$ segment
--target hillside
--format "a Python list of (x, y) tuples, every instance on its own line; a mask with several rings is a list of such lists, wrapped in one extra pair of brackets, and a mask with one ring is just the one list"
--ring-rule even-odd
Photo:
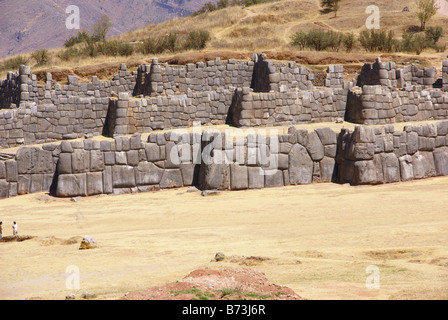
[(70, 15), (65, 12), (68, 5), (75, 5), (79, 7), (81, 28), (90, 30), (92, 26), (103, 14), (107, 14), (113, 21), (113, 26), (109, 35), (117, 35), (143, 27), (150, 23), (157, 23), (180, 16), (188, 15), (200, 8), (207, 0), (69, 0), (42, 0), (38, 1), (20, 0), (0, 0), (0, 57), (33, 51), (45, 48), (53, 48), (62, 46), (67, 38), (75, 34), (78, 30), (68, 30), (65, 26), (65, 20)]
[[(138, 29), (111, 38), (127, 43), (138, 43), (149, 37), (160, 37), (174, 32), (181, 37), (194, 30), (205, 30), (210, 32), (211, 38), (204, 50), (167, 52), (159, 54), (143, 54), (136, 52), (130, 56), (101, 56), (93, 58), (79, 58), (68, 61), (62, 61), (55, 56), (64, 49), (56, 49), (52, 51), (53, 58), (50, 64), (42, 67), (33, 66), (33, 71), (43, 73), (49, 71), (56, 73), (57, 79), (64, 79), (68, 73), (76, 74), (87, 79), (92, 75), (98, 73), (100, 77), (108, 78), (115, 73), (120, 63), (125, 62), (132, 68), (139, 64), (149, 62), (153, 56), (158, 56), (160, 60), (172, 63), (181, 63), (202, 61), (219, 56), (224, 59), (231, 57), (243, 59), (249, 59), (252, 52), (266, 52), (271, 59), (284, 60), (293, 60), (306, 65), (322, 66), (333, 63), (344, 64), (348, 68), (352, 67), (359, 69), (359, 65), (366, 61), (371, 61), (379, 55), (386, 61), (392, 59), (397, 62), (412, 62), (417, 59), (423, 64), (439, 66), (446, 55), (443, 51), (439, 52), (429, 48), (419, 55), (399, 52), (390, 53), (378, 52), (367, 52), (357, 43), (350, 54), (342, 50), (338, 52), (301, 50), (290, 45), (291, 36), (298, 31), (321, 30), (329, 30), (352, 33), (356, 36), (366, 28), (365, 23), (367, 18), (366, 7), (370, 5), (377, 5), (380, 10), (380, 29), (394, 31), (394, 37), (399, 39), (406, 30), (420, 25), (415, 13), (415, 3), (404, 0), (390, 1), (342, 0), (336, 16), (333, 12), (325, 13), (322, 9), (318, 0), (284, 0), (245, 7), (235, 6), (199, 15), (174, 18), (157, 24), (152, 23)], [(445, 5), (443, 10), (431, 19), (427, 26), (447, 26), (448, 17), (442, 13), (447, 11)], [(439, 42), (443, 46), (448, 40), (446, 29)], [(134, 11), (132, 4), (138, 1), (131, 1), (126, 7), (126, 11)], [(178, 7), (186, 8), (186, 2)], [(410, 11), (403, 11), (403, 7), (408, 7)]]

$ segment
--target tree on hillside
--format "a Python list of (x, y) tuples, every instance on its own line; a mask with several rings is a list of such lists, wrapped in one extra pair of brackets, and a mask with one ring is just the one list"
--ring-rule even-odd
[(337, 12), (339, 8), (339, 4), (340, 0), (321, 0), (321, 5), (322, 7), (328, 9), (326, 10), (334, 11), (336, 17)]
[(109, 32), (111, 25), (112, 27), (112, 22), (109, 16), (105, 14), (103, 14), (101, 18), (95, 23), (92, 29), (92, 37), (94, 41), (98, 41), (105, 40), (108, 32)]
[(421, 24), (421, 31), (425, 31), (426, 23), (436, 14), (439, 7), (436, 5), (435, 0), (417, 0), (417, 10), (416, 15)]

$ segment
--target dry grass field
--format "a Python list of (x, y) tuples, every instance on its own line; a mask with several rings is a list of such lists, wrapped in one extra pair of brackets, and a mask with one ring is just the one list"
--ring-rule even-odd
[[(74, 294), (78, 297), (85, 291), (95, 294), (97, 299), (119, 299), (127, 293), (176, 281), (198, 268), (248, 267), (263, 271), (273, 283), (290, 288), (305, 299), (448, 299), (448, 211), (446, 204), (448, 176), (431, 179), (386, 185), (357, 187), (334, 184), (316, 184), (257, 190), (225, 192), (215, 196), (204, 197), (188, 188), (127, 195), (88, 197), (76, 202), (69, 199), (57, 199), (44, 194), (34, 194), (3, 200), (0, 204), (4, 235), (9, 235), (13, 219), (19, 224), (19, 234), (36, 236), (28, 241), (0, 243), (1, 262), (0, 299), (65, 299), (66, 295)], [(366, 289), (366, 269), (370, 264), (379, 267), (379, 289)], [(80, 289), (74, 290), (66, 287), (69, 266), (77, 266), (80, 272)], [(79, 241), (86, 234), (99, 241), (100, 247), (92, 250), (79, 250)], [(219, 262), (214, 261), (215, 253), (221, 251), (229, 258)], [(240, 258), (252, 256), (264, 258), (248, 260)]]

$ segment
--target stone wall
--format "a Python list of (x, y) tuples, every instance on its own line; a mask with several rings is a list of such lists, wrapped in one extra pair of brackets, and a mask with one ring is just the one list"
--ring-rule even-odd
[(395, 131), (392, 125), (377, 127), (357, 126), (353, 132), (343, 128), (339, 134), (327, 127), (319, 128), (309, 132), (290, 127), (287, 134), (276, 134), (271, 130), (267, 136), (263, 131), (256, 133), (253, 129), (220, 131), (212, 130), (175, 131), (152, 133), (144, 141), (139, 134), (102, 140), (90, 139), (47, 144), (41, 147), (21, 147), (13, 159), (0, 162), (0, 198), (36, 192), (47, 191), (56, 196), (65, 197), (131, 193), (194, 185), (201, 189), (236, 190), (326, 182), (348, 183), (356, 185), (389, 183), (437, 176), (448, 175), (448, 119), (419, 126), (408, 125), (401, 131)]
[(384, 86), (374, 85), (364, 85), (361, 90), (351, 90), (348, 95), (347, 100), (347, 110), (345, 118), (348, 121), (361, 124), (387, 124), (401, 122), (448, 119), (448, 93), (436, 88), (428, 88), (418, 85), (409, 86), (404, 89), (392, 89)]
[(232, 124), (238, 127), (281, 126), (305, 123), (322, 122), (335, 122), (338, 118), (344, 119), (346, 108), (347, 95), (351, 84), (350, 82), (345, 82), (344, 87), (339, 89), (327, 88), (313, 88), (313, 90), (260, 93), (253, 93), (247, 88), (238, 89), (236, 93), (239, 98), (235, 98), (231, 106), (231, 114)]
[(372, 128), (365, 126), (357, 126), (353, 132), (343, 130), (339, 135), (337, 160), (338, 166), (338, 181), (342, 183), (363, 184), (379, 184), (448, 175), (448, 121), (444, 120), (421, 126), (408, 125), (401, 131), (395, 131), (392, 125)]

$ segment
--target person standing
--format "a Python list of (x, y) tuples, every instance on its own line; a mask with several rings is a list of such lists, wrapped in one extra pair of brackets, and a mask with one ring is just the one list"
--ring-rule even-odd
[(12, 229), (13, 227), (13, 233), (14, 237), (16, 235), (18, 235), (18, 226), (16, 222), (14, 220), (13, 224)]
[(0, 221), (0, 240), (2, 237), (2, 232), (3, 234), (2, 227), (2, 221)]

